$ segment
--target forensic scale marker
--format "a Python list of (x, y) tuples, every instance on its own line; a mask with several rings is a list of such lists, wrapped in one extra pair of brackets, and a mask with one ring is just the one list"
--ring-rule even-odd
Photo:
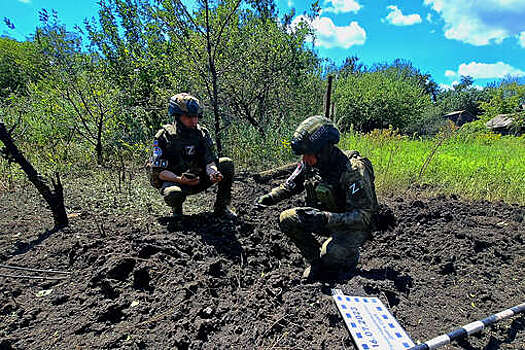
[(486, 327), (504, 319), (523, 312), (525, 311), (525, 303), (523, 303), (513, 307), (492, 315), (484, 319), (473, 322), (456, 329), (446, 334), (441, 335), (421, 344), (419, 344), (409, 349), (410, 350), (432, 350), (448, 344), (453, 341), (463, 337), (469, 336), (482, 330)]

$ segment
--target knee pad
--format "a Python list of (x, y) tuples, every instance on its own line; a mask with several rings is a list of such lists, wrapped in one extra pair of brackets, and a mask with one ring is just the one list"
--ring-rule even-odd
[(165, 189), (163, 194), (165, 202), (170, 206), (174, 207), (175, 206), (185, 201), (185, 195), (183, 194), (181, 189), (177, 186), (172, 186)]
[(221, 157), (217, 165), (219, 171), (225, 176), (233, 177), (235, 172), (234, 168), (234, 164), (232, 159), (225, 157)]
[(284, 211), (280, 214), (279, 223), (280, 230), (286, 233), (293, 232), (296, 226), (297, 222), (297, 217), (296, 210), (294, 209), (289, 209)]

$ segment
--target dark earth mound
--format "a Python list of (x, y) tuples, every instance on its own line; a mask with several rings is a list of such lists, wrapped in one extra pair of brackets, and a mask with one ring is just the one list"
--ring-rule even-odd
[[(135, 210), (132, 203), (126, 213), (87, 209), (83, 206), (96, 195), (77, 187), (67, 192), (71, 226), (57, 232), (43, 230), (52, 226), (48, 211), (40, 207), (41, 202), (31, 187), (0, 195), (1, 203), (0, 264), (71, 272), (70, 277), (62, 280), (33, 280), (0, 277), (0, 349), (355, 349), (330, 295), (330, 288), (341, 288), (346, 294), (378, 296), (416, 342), (427, 340), (442, 333), (525, 301), (525, 207), (492, 202), (467, 202), (451, 197), (417, 198), (406, 196), (379, 199), (395, 213), (398, 225), (389, 230), (376, 232), (362, 248), (359, 268), (355, 276), (348, 280), (302, 284), (300, 278), (305, 264), (299, 252), (278, 229), (277, 222), (280, 210), (301, 204), (301, 198), (286, 201), (275, 207), (259, 210), (251, 203), (274, 184), (257, 185), (248, 175), (239, 175), (234, 185), (234, 205), (240, 218), (232, 222), (218, 220), (209, 213), (215, 190), (196, 197), (199, 209), (191, 208), (182, 222), (174, 222), (154, 208), (149, 211)], [(443, 349), (525, 349), (525, 316), (521, 315), (501, 322), (480, 334)], [(45, 274), (0, 268), (0, 275), (41, 275)]]

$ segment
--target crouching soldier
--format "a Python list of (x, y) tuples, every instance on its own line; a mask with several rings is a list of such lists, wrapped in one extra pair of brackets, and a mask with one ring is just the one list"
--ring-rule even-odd
[[(339, 142), (340, 132), (329, 119), (319, 116), (313, 116), (302, 122), (295, 131), (291, 143), (292, 150), (303, 157), (293, 174), (281, 185), (258, 199), (258, 204), (265, 206), (273, 204), (306, 190), (306, 207), (299, 207), (282, 211), (279, 221), (281, 230), (297, 245), (309, 263), (302, 277), (308, 280), (339, 278), (343, 274), (354, 271), (359, 259), (359, 248), (368, 237), (373, 225), (373, 217), (378, 205), (374, 183), (374, 174), (371, 162), (366, 158), (361, 157), (357, 151), (348, 151), (344, 152), (334, 145)], [(330, 237), (321, 246), (311, 232)]]
[(221, 217), (236, 217), (229, 207), (231, 200), (231, 190), (234, 174), (234, 165), (232, 160), (228, 158), (217, 159), (213, 150), (213, 142), (207, 130), (199, 124), (199, 119), (202, 115), (203, 110), (198, 99), (186, 93), (180, 93), (170, 98), (169, 105), (169, 116), (174, 119), (172, 124), (164, 125), (155, 135), (153, 146), (153, 152), (150, 162), (150, 179), (153, 186), (159, 189), (167, 205), (173, 209), (173, 217), (182, 217), (183, 203), (187, 196), (198, 193), (208, 188), (218, 182), (218, 189), (214, 209), (214, 215)]

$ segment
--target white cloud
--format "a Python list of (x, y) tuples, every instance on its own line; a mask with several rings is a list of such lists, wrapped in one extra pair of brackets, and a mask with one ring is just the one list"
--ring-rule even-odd
[(446, 84), (439, 84), (439, 87), (443, 90), (447, 91), (448, 90), (453, 90), (455, 85), (456, 85), (460, 82), (456, 81), (453, 81), (450, 85)]
[(443, 30), (446, 38), (460, 41), (478, 46), (487, 45), (493, 42), (500, 43), (505, 39), (517, 35), (523, 31), (523, 18), (525, 18), (525, 0), (494, 0), (472, 1), (444, 0), (424, 0), (424, 4), (429, 6), (441, 16), (445, 23)]
[(327, 48), (340, 47), (345, 49), (355, 45), (363, 45), (366, 40), (366, 32), (357, 22), (353, 21), (347, 26), (336, 26), (330, 18), (324, 17), (317, 17), (310, 22), (307, 17), (301, 15), (295, 18), (292, 22), (292, 27), (294, 27), (303, 21), (309, 24), (316, 31), (316, 45)]
[(521, 77), (525, 76), (525, 71), (520, 70), (505, 63), (499, 62), (491, 64), (483, 63), (472, 62), (470, 63), (462, 63), (459, 67), (457, 73), (458, 76), (469, 76), (475, 79), (485, 79), (504, 78), (510, 75), (510, 76)]
[(455, 77), (457, 76), (456, 72), (455, 72), (451, 70), (446, 70), (445, 72), (445, 76), (450, 78), (451, 77)]
[(430, 13), (428, 13), (426, 17), (426, 20), (431, 23), (432, 23), (432, 14)]
[(294, 4), (293, 0), (288, 0), (287, 5), (289, 8), (292, 8)]
[[(345, 13), (352, 12), (356, 13), (360, 10), (361, 6), (357, 1), (353, 0), (325, 0), (324, 5), (329, 7), (322, 9), (326, 12), (332, 12), (336, 14), (341, 13)], [(332, 6), (327, 6), (330, 5)]]
[(521, 47), (525, 48), (525, 31), (524, 31), (522, 32), (521, 32), (518, 38), (519, 43)]
[(31, 0), (18, 0), (19, 2), (26, 3), (26, 4), (31, 3)]
[(402, 12), (397, 6), (391, 5), (386, 7), (391, 11), (382, 21), (385, 22), (385, 21), (391, 24), (398, 26), (408, 26), (423, 22), (419, 14), (402, 15), (404, 14)]

